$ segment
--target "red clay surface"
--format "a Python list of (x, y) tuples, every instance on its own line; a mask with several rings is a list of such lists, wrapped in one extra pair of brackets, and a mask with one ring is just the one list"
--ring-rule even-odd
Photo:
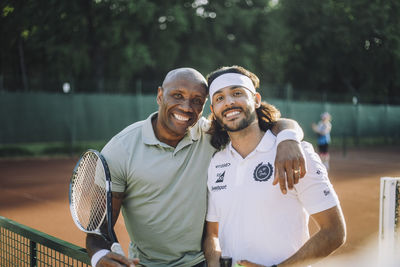
[[(84, 246), (85, 235), (76, 227), (70, 216), (68, 200), (68, 186), (71, 173), (77, 159), (0, 159), (0, 215), (48, 234), (70, 242), (80, 246)], [(376, 247), (379, 223), (379, 189), (380, 177), (388, 176), (393, 177), (400, 177), (400, 147), (395, 148), (384, 148), (354, 149), (347, 152), (345, 157), (341, 151), (332, 151), (331, 156), (331, 163), (330, 178), (339, 196), (346, 219), (348, 234), (346, 244), (337, 251), (328, 259), (323, 261), (326, 267), (331, 259), (341, 259), (344, 255), (364, 260), (370, 256), (376, 254)], [(117, 234), (125, 250), (127, 249), (129, 239), (124, 227), (123, 221), (120, 217), (116, 227)], [(348, 257), (344, 266), (358, 266), (349, 262)], [(311, 224), (312, 231), (316, 228)]]

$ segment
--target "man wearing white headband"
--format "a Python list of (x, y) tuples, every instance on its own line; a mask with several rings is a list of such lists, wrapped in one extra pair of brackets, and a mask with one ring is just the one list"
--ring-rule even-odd
[[(344, 220), (338, 198), (328, 178), (326, 169), (310, 144), (306, 142), (301, 143), (306, 162), (307, 174), (286, 194), (282, 194), (274, 184), (273, 178), (276, 171), (274, 164), (278, 145), (276, 136), (271, 133), (271, 128), (280, 116), (280, 112), (273, 106), (261, 101), (261, 96), (256, 90), (260, 83), (256, 75), (239, 66), (220, 68), (208, 75), (208, 81), (210, 92), (212, 116), (212, 124), (210, 130), (212, 145), (219, 151), (212, 157), (208, 171), (208, 207), (206, 219), (206, 233), (204, 248), (208, 266), (218, 266), (220, 256), (232, 258), (232, 262), (245, 266), (305, 266), (330, 254), (344, 243), (346, 233)], [(319, 231), (310, 238), (308, 231), (308, 223), (310, 215), (318, 225)], [(300, 170), (295, 165), (292, 177), (298, 177)]]
[(245, 88), (254, 94), (256, 94), (256, 90), (252, 81), (250, 78), (242, 74), (236, 73), (226, 73), (216, 78), (209, 87), (210, 94), (210, 98), (211, 102), (216, 91), (227, 86), (232, 86), (232, 85), (244, 87)]

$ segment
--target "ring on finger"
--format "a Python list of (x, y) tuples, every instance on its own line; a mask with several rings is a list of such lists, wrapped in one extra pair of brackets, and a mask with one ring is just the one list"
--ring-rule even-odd
[(296, 174), (300, 173), (300, 172), (299, 168), (298, 170), (294, 170), (294, 174)]

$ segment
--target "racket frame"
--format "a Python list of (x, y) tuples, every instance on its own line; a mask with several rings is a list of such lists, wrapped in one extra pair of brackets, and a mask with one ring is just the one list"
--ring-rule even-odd
[[(112, 200), (111, 181), (111, 177), (108, 165), (104, 157), (101, 153), (96, 150), (92, 149), (88, 149), (87, 151), (83, 153), (74, 168), (69, 187), (69, 202), (71, 214), (74, 222), (79, 229), (86, 233), (99, 235), (108, 241), (111, 241), (113, 244), (118, 242), (112, 223), (113, 214), (112, 209)], [(101, 229), (96, 229), (92, 231), (86, 229), (80, 224), (78, 219), (75, 214), (75, 210), (72, 204), (72, 185), (81, 162), (87, 153), (94, 153), (101, 162), (105, 173), (106, 205), (106, 213), (102, 220), (101, 224), (103, 224), (106, 217), (108, 235), (111, 240), (108, 239), (100, 230)]]

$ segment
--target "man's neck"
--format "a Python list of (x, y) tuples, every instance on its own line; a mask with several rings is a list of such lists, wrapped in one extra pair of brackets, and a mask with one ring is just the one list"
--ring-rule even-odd
[(241, 158), (246, 158), (257, 146), (259, 144), (265, 133), (260, 128), (257, 121), (254, 122), (246, 128), (242, 130), (235, 132), (228, 132), (228, 134), (232, 143), (232, 147), (243, 157)]
[(151, 120), (154, 133), (157, 139), (162, 142), (172, 147), (176, 147), (180, 141), (185, 137), (183, 136), (178, 136), (171, 134), (168, 133), (168, 131), (163, 130), (163, 126), (161, 124), (158, 120), (158, 117), (156, 116)]

